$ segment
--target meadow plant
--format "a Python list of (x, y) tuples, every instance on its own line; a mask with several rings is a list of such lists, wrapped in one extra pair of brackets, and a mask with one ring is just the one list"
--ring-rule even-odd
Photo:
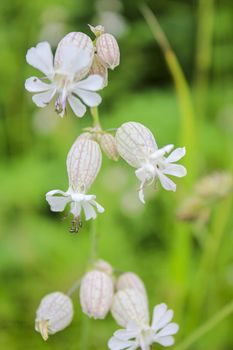
[[(69, 207), (68, 215), (73, 215), (70, 232), (78, 232), (83, 224), (83, 220), (96, 219), (98, 213), (104, 213), (104, 208), (97, 202), (95, 194), (89, 194), (89, 190), (101, 170), (102, 150), (110, 160), (117, 161), (120, 155), (130, 166), (136, 169), (135, 174), (141, 183), (138, 190), (140, 202), (144, 203), (144, 188), (159, 181), (164, 189), (170, 191), (176, 191), (176, 185), (167, 175), (181, 177), (186, 176), (186, 168), (179, 164), (174, 164), (185, 155), (185, 147), (172, 150), (174, 146), (170, 144), (159, 149), (151, 131), (141, 123), (127, 122), (115, 129), (116, 135), (102, 129), (97, 107), (102, 101), (101, 96), (96, 92), (108, 86), (108, 69), (114, 69), (120, 64), (120, 53), (118, 44), (113, 35), (106, 33), (103, 26), (99, 25), (95, 27), (89, 26), (95, 36), (94, 40), (84, 33), (78, 32), (69, 33), (59, 42), (54, 57), (48, 42), (42, 42), (27, 51), (26, 59), (29, 64), (43, 73), (44, 77), (40, 78), (33, 76), (26, 80), (25, 88), (34, 94), (32, 98), (34, 103), (39, 107), (43, 108), (52, 103), (53, 98), (56, 112), (62, 117), (67, 113), (68, 103), (76, 117), (83, 117), (90, 106), (94, 124), (85, 129), (83, 133), (77, 137), (68, 154), (66, 162), (69, 183), (67, 192), (58, 189), (47, 192), (46, 198), (52, 212), (60, 212)], [(120, 274), (108, 263), (103, 260), (93, 261), (84, 276), (71, 289), (66, 295), (60, 292), (56, 292), (49, 294), (42, 299), (37, 311), (35, 329), (42, 334), (43, 339), (47, 341), (49, 335), (60, 331), (69, 325), (73, 316), (73, 305), (70, 297), (80, 286), (80, 302), (83, 313), (95, 319), (104, 319), (110, 311), (117, 324), (124, 328), (116, 331), (108, 343), (108, 347), (112, 350), (135, 349), (149, 350), (154, 342), (164, 346), (170, 346), (174, 344), (174, 335), (178, 332), (179, 326), (175, 323), (171, 323), (173, 316), (173, 311), (168, 309), (166, 304), (162, 303), (154, 307), (152, 323), (149, 323), (149, 306), (147, 293), (143, 281), (134, 272), (125, 272)]]

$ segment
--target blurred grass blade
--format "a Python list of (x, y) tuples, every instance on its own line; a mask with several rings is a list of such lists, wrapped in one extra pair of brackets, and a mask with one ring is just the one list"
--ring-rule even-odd
[(181, 116), (181, 139), (182, 145), (185, 145), (187, 149), (187, 154), (185, 158), (185, 164), (188, 170), (188, 175), (186, 178), (186, 182), (191, 183), (196, 174), (197, 146), (198, 143), (197, 138), (196, 122), (195, 117), (191, 95), (189, 86), (186, 79), (178, 60), (172, 48), (156, 17), (152, 11), (144, 4), (141, 8), (142, 13), (154, 37), (158, 43), (164, 54), (165, 59), (168, 67), (173, 78), (180, 108)]
[(233, 301), (232, 301), (228, 304), (222, 309), (213, 317), (205, 323), (195, 331), (186, 339), (175, 347), (174, 350), (184, 350), (188, 349), (195, 343), (203, 336), (210, 331), (215, 327), (233, 312)]

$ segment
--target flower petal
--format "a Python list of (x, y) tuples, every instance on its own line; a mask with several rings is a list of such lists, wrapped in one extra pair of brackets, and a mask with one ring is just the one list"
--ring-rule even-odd
[(81, 210), (82, 209), (81, 204), (80, 202), (72, 202), (71, 204), (71, 208), (70, 212), (73, 214), (74, 218), (76, 218), (80, 216)]
[(178, 161), (185, 155), (186, 151), (185, 147), (181, 148), (178, 148), (173, 151), (166, 159), (168, 162), (174, 162)]
[(93, 200), (91, 200), (90, 203), (91, 204), (97, 208), (97, 210), (99, 213), (103, 213), (105, 210), (99, 203)]
[(59, 68), (60, 69), (55, 70), (60, 74), (63, 74), (73, 76), (75, 76), (80, 73), (87, 70), (91, 66), (92, 60), (92, 56), (90, 56), (90, 54), (89, 50), (85, 49), (78, 48), (74, 43), (68, 43), (64, 45), (60, 51), (60, 60), (61, 64)]
[(87, 202), (83, 202), (82, 204), (83, 210), (84, 208), (85, 219), (88, 220), (92, 219), (96, 219), (97, 215), (94, 209), (91, 204)]
[(51, 79), (54, 75), (53, 62), (53, 56), (51, 48), (49, 43), (47, 42), (41, 42), (35, 47), (30, 48), (27, 52), (26, 56), (26, 60), (30, 65), (44, 73), (47, 77)]
[[(67, 193), (63, 191), (59, 190), (53, 190), (46, 193), (46, 199), (50, 206), (52, 212), (59, 212), (64, 210), (66, 205), (71, 201), (70, 195)], [(60, 195), (61, 196), (56, 196), (56, 195)]]
[(115, 337), (123, 341), (133, 339), (131, 338), (135, 338), (137, 337), (139, 332), (137, 331), (139, 330), (130, 330), (123, 329), (116, 331), (114, 334)]
[(154, 342), (158, 343), (163, 346), (168, 347), (166, 346), (170, 346), (174, 344), (174, 338), (171, 336), (165, 336), (167, 337), (162, 337), (154, 340)]
[(99, 105), (101, 103), (102, 99), (100, 95), (94, 92), (91, 92), (79, 89), (77, 89), (77, 88), (73, 90), (74, 93), (81, 98), (86, 105), (90, 107), (94, 107)]
[(76, 97), (72, 95), (71, 94), (68, 98), (69, 103), (75, 115), (79, 117), (83, 117), (86, 111), (86, 108), (84, 104)]
[(170, 323), (168, 324), (158, 333), (157, 334), (158, 337), (161, 337), (173, 335), (177, 333), (179, 329), (179, 328), (178, 324), (174, 323)]
[(97, 91), (103, 88), (104, 80), (101, 76), (97, 74), (94, 74), (87, 77), (87, 78), (77, 83), (76, 85), (78, 89), (82, 89), (90, 91)]
[(174, 147), (174, 145), (172, 144), (168, 144), (170, 145), (167, 145), (162, 148), (157, 150), (153, 153), (150, 156), (151, 159), (156, 159), (164, 156), (165, 154), (170, 152)]
[(56, 89), (50, 89), (48, 91), (33, 95), (32, 99), (35, 104), (39, 107), (43, 107), (42, 108), (48, 105), (48, 104), (52, 99), (56, 92)]
[(152, 329), (155, 331), (159, 329), (158, 325), (160, 320), (165, 314), (167, 310), (167, 305), (165, 303), (161, 303), (161, 304), (155, 306), (153, 312)]
[(48, 84), (43, 82), (38, 78), (34, 76), (29, 78), (25, 81), (25, 89), (29, 91), (30, 92), (41, 92), (50, 90), (53, 86), (52, 84)]
[(176, 184), (161, 172), (159, 170), (158, 172), (158, 176), (160, 180), (161, 184), (163, 188), (169, 191), (174, 191), (175, 193), (176, 189)]
[(135, 349), (138, 347), (135, 345), (139, 345), (140, 344), (135, 344), (135, 342), (131, 341), (124, 341), (119, 339), (115, 337), (113, 337), (109, 340), (108, 345), (109, 349), (114, 350), (121, 350), (126, 349), (132, 346), (135, 346)]
[(178, 177), (182, 177), (186, 175), (187, 173), (187, 171), (185, 167), (181, 165), (177, 164), (171, 164), (167, 166), (163, 171), (164, 174), (171, 175)]

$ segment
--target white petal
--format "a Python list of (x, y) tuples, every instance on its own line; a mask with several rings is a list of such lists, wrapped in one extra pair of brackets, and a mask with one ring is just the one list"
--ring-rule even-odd
[(35, 104), (39, 107), (43, 107), (42, 108), (48, 105), (48, 104), (52, 99), (56, 92), (56, 89), (50, 89), (48, 91), (33, 95), (32, 99)]
[(175, 193), (176, 189), (176, 184), (166, 176), (162, 174), (163, 173), (159, 171), (158, 174), (158, 176), (160, 180), (161, 184), (163, 188), (169, 191), (174, 191)]
[(160, 320), (165, 314), (167, 310), (167, 305), (164, 303), (162, 303), (154, 307), (153, 313), (152, 328), (155, 331), (159, 329), (158, 325)]
[(171, 175), (178, 177), (182, 177), (186, 175), (187, 173), (187, 171), (185, 167), (181, 165), (177, 164), (171, 164), (167, 166), (163, 171), (164, 174)]
[(78, 202), (72, 202), (71, 204), (71, 208), (70, 212), (72, 213), (75, 218), (79, 217), (81, 212), (81, 204)]
[(174, 147), (174, 145), (172, 144), (168, 144), (170, 145), (167, 145), (162, 148), (155, 151), (150, 157), (152, 159), (156, 159), (161, 157), (165, 155), (165, 154), (170, 152)]
[(135, 342), (129, 341), (125, 341), (115, 338), (117, 337), (113, 337), (109, 340), (108, 345), (109, 349), (114, 350), (121, 350), (126, 349), (135, 344), (133, 343)]
[(91, 65), (92, 59), (89, 50), (83, 49), (81, 49), (75, 46), (75, 44), (71, 43), (66, 43), (68, 44), (64, 45), (60, 52), (60, 57), (61, 65), (57, 71), (60, 74), (72, 75), (76, 75), (78, 74)]
[(114, 334), (115, 337), (123, 341), (133, 339), (131, 338), (136, 338), (138, 334), (138, 330), (128, 330), (123, 329), (116, 331)]
[(137, 177), (141, 182), (145, 182), (147, 178), (147, 173), (146, 173), (144, 168), (142, 167), (138, 169), (135, 171), (136, 178)]
[(69, 103), (75, 115), (79, 117), (83, 117), (86, 111), (86, 107), (84, 105), (78, 98), (71, 95), (68, 98)]
[(144, 204), (145, 204), (144, 193), (144, 188), (145, 182), (142, 182), (140, 185), (139, 192), (138, 190), (139, 200)]
[(174, 344), (174, 338), (171, 336), (165, 336), (167, 337), (162, 337), (154, 340), (155, 342), (160, 344), (161, 345), (166, 346), (164, 347), (170, 346)]
[[(62, 211), (66, 208), (65, 207), (71, 200), (70, 195), (65, 192), (58, 190), (53, 190), (46, 193), (46, 199), (49, 204), (51, 208), (51, 211), (58, 212)], [(60, 195), (61, 196), (56, 196), (56, 195)]]
[(101, 103), (102, 99), (100, 95), (94, 92), (91, 92), (79, 89), (78, 90), (77, 88), (73, 90), (73, 94), (74, 93), (81, 98), (86, 105), (90, 107), (94, 107), (97, 106)]
[(170, 323), (168, 324), (158, 333), (157, 334), (158, 337), (161, 337), (173, 335), (177, 333), (179, 329), (179, 328), (178, 324), (174, 323)]
[(87, 78), (77, 83), (77, 88), (92, 91), (97, 91), (103, 88), (104, 80), (100, 75), (94, 74), (87, 77)]
[(97, 210), (99, 213), (103, 213), (105, 210), (98, 202), (91, 200), (93, 201), (90, 201), (91, 204), (95, 206), (96, 206)]
[(48, 84), (43, 82), (38, 78), (34, 76), (29, 78), (25, 81), (25, 86), (26, 90), (30, 91), (31, 92), (41, 92), (50, 90), (53, 86), (52, 84)]
[(185, 155), (186, 151), (185, 147), (181, 148), (178, 148), (173, 151), (166, 159), (168, 162), (175, 162), (179, 160)]
[(167, 310), (165, 314), (161, 317), (157, 324), (155, 329), (154, 330), (162, 329), (165, 326), (171, 321), (174, 315), (174, 314), (173, 310)]
[(91, 204), (87, 202), (83, 202), (82, 205), (82, 206), (84, 210), (86, 220), (95, 219), (96, 219), (97, 215), (94, 209)]
[(44, 73), (47, 77), (51, 78), (54, 74), (53, 65), (53, 56), (50, 45), (48, 42), (41, 42), (35, 47), (30, 48), (27, 52), (26, 56), (26, 60), (30, 65)]

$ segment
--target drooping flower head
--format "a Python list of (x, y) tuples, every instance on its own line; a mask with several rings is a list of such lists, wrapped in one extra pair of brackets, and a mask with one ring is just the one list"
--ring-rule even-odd
[(40, 332), (44, 340), (47, 340), (50, 334), (56, 333), (62, 330), (68, 326), (72, 320), (73, 316), (73, 304), (71, 299), (66, 295), (61, 292), (54, 292), (45, 296), (41, 301), (36, 313), (35, 328), (36, 331)]
[(74, 143), (69, 152), (67, 158), (67, 169), (69, 181), (69, 189), (65, 192), (58, 190), (52, 190), (46, 194), (46, 199), (50, 205), (52, 211), (59, 212), (64, 210), (67, 204), (70, 204), (70, 211), (73, 215), (75, 220), (79, 220), (82, 208), (84, 212), (86, 220), (95, 219), (97, 215), (94, 206), (98, 212), (102, 213), (105, 209), (95, 201), (96, 197), (97, 196), (86, 194), (98, 174), (102, 163), (102, 157), (99, 145), (95, 141), (87, 139), (78, 139)]
[(164, 346), (170, 346), (174, 344), (174, 339), (173, 335), (177, 333), (179, 329), (178, 325), (175, 323), (170, 323), (173, 317), (173, 311), (167, 309), (167, 305), (163, 303), (155, 306), (153, 313), (152, 325), (149, 325), (149, 317), (148, 306), (143, 295), (137, 289), (124, 289), (117, 292), (114, 297), (112, 308), (112, 314), (117, 323), (124, 328), (115, 332), (112, 338), (108, 341), (108, 346), (110, 350), (134, 350), (139, 349), (146, 350), (150, 350), (152, 343), (158, 343)]
[(140, 200), (144, 203), (144, 187), (152, 184), (155, 180), (159, 179), (163, 188), (170, 191), (176, 191), (176, 184), (166, 176), (170, 175), (178, 177), (182, 177), (186, 175), (186, 170), (184, 166), (175, 164), (174, 163), (182, 158), (185, 154), (185, 148), (177, 148), (167, 157), (165, 157), (166, 153), (170, 153), (174, 146), (170, 144), (160, 149), (158, 149), (155, 139), (150, 130), (140, 123), (132, 122), (126, 122), (116, 131), (116, 138), (117, 148), (120, 155), (127, 163), (137, 169), (135, 173), (137, 177), (141, 182), (139, 193)]
[(29, 64), (43, 73), (46, 77), (40, 78), (33, 76), (26, 80), (25, 87), (30, 92), (35, 93), (32, 98), (34, 103), (39, 107), (44, 107), (49, 104), (56, 94), (55, 109), (59, 115), (63, 117), (66, 111), (67, 100), (75, 115), (81, 117), (85, 114), (86, 110), (85, 104), (90, 107), (98, 106), (101, 101), (100, 95), (95, 92), (99, 90), (103, 87), (104, 81), (100, 75), (94, 74), (86, 77), (92, 65), (94, 56), (94, 46), (91, 40), (86, 34), (79, 32), (73, 32), (66, 35), (59, 43), (56, 51), (54, 59), (51, 48), (48, 42), (42, 42), (27, 51), (26, 59)]
[(109, 311), (111, 306), (113, 295), (113, 289), (114, 291), (112, 276), (105, 272), (97, 269), (93, 270), (88, 272), (83, 278), (81, 282), (80, 291), (80, 301), (83, 312), (91, 318), (98, 319), (104, 319)]

